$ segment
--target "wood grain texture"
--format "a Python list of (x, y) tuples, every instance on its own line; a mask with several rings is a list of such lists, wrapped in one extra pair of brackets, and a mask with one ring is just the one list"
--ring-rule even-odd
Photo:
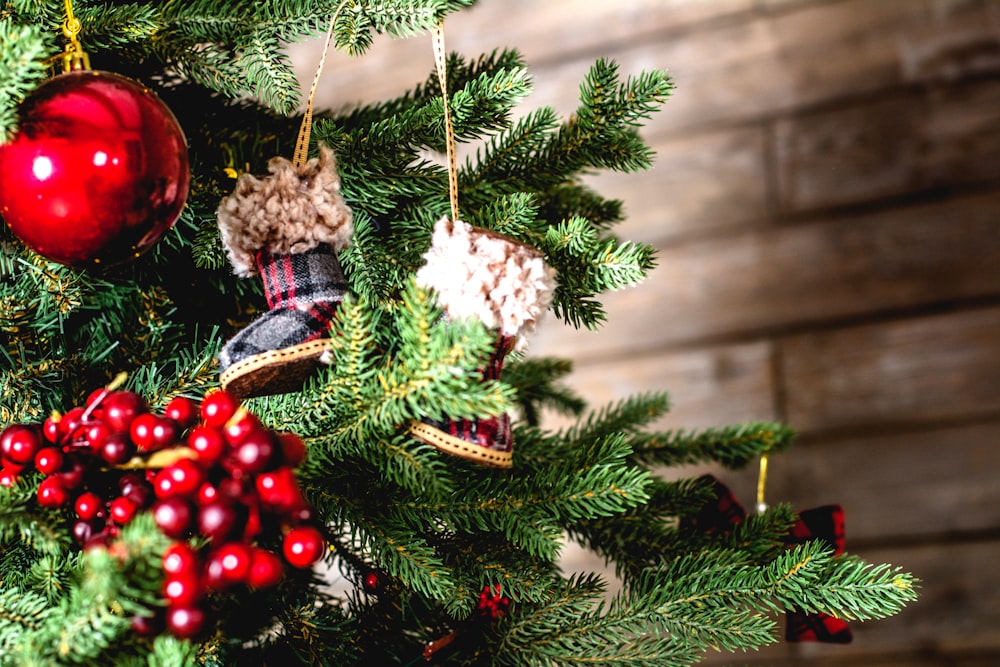
[(762, 225), (769, 212), (768, 180), (766, 176), (766, 133), (760, 125), (680, 136), (651, 137), (649, 143), (658, 155), (652, 169), (646, 172), (626, 174), (607, 172), (588, 178), (587, 183), (606, 197), (621, 199), (625, 204), (626, 220), (615, 229), (622, 238), (652, 243), (675, 243), (681, 240), (743, 228)]
[(955, 535), (987, 533), (1000, 525), (1000, 424), (994, 422), (878, 436), (861, 436), (796, 446), (771, 461), (768, 480), (768, 498), (775, 502), (793, 498), (797, 509), (828, 504), (840, 504), (844, 507), (850, 544), (890, 544), (903, 541), (942, 539)]
[[(594, 409), (614, 403), (629, 396), (645, 393), (667, 391), (671, 399), (671, 413), (656, 424), (656, 428), (697, 428), (742, 422), (776, 419), (771, 376), (771, 348), (767, 343), (722, 346), (681, 353), (646, 356), (640, 365), (631, 360), (579, 366), (567, 381)], [(546, 426), (555, 426), (568, 422), (547, 421)]]
[[(668, 38), (608, 44), (603, 53), (616, 59), (627, 73), (650, 67), (667, 68), (674, 77), (678, 89), (666, 110), (652, 121), (651, 131), (687, 131), (693, 126), (739, 123), (872, 95), (886, 89), (942, 82), (1000, 71), (1000, 42), (989, 2), (940, 0), (853, 0), (836, 2), (789, 3), (773, 14), (765, 8), (742, 21), (718, 22)], [(569, 112), (576, 97), (576, 83), (589, 67), (590, 56), (537, 70), (538, 83), (535, 101)]]
[(605, 298), (610, 320), (600, 333), (570, 331), (549, 321), (539, 334), (538, 349), (579, 356), (624, 354), (710, 338), (768, 334), (792, 327), (819, 327), (824, 323), (890, 310), (942, 303), (1000, 293), (1000, 235), (995, 233), (1000, 192), (825, 220), (801, 225), (754, 230), (666, 247), (658, 253), (658, 268), (639, 287), (610, 294)]
[(793, 336), (779, 341), (787, 398), (787, 419), (803, 432), (892, 423), (931, 423), (935, 421), (997, 415), (1000, 410), (1000, 350), (1000, 308), (992, 307)]
[(774, 132), (779, 211), (794, 213), (832, 206), (854, 205), (875, 199), (998, 181), (1000, 177), (1000, 80), (879, 98), (833, 110), (778, 120)]

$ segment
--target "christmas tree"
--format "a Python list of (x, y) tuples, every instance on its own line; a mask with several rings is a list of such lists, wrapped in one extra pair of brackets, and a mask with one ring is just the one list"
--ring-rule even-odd
[[(745, 514), (711, 478), (664, 480), (654, 470), (704, 461), (738, 469), (789, 446), (794, 434), (782, 424), (755, 423), (698, 431), (654, 432), (649, 427), (669, 408), (665, 393), (587, 409), (567, 385), (568, 362), (527, 357), (522, 346), (544, 308), (571, 327), (598, 328), (605, 317), (598, 295), (639, 282), (655, 263), (651, 247), (615, 238), (623, 207), (582, 183), (588, 171), (645, 169), (654, 158), (637, 129), (671, 95), (671, 79), (661, 70), (623, 75), (612, 61), (597, 61), (581, 85), (578, 111), (564, 120), (547, 107), (514, 117), (531, 84), (522, 58), (512, 49), (472, 57), (443, 51), (441, 25), (472, 0), (83, 2), (6, 0), (0, 8), (0, 133), (8, 144), (0, 149), (0, 354), (0, 665), (113, 664), (525, 664), (685, 665), (713, 650), (748, 650), (776, 641), (780, 615), (835, 622), (885, 617), (915, 598), (915, 578), (891, 566), (861, 562), (783, 504)], [(427, 37), (430, 74), (395, 99), (336, 112), (304, 112), (284, 45), (328, 33), (333, 48), (364, 58), (375, 34)], [(134, 131), (147, 155), (132, 186), (102, 188), (116, 153), (83, 146), (128, 144)], [(599, 575), (563, 575), (557, 557), (570, 540), (604, 557), (621, 583), (614, 592)], [(78, 162), (55, 192), (28, 190), (58, 169), (37, 159), (43, 149)], [(121, 79), (138, 80), (166, 104), (186, 137), (186, 155), (150, 93)], [(538, 418), (547, 409), (578, 417), (574, 426), (549, 431)], [(82, 44), (97, 75), (75, 70), (45, 84), (51, 66), (85, 69)], [(451, 139), (472, 147), (461, 165), (454, 163)], [(35, 157), (23, 167), (13, 157), (30, 142)], [(43, 224), (66, 228), (33, 238), (30, 229)], [(330, 589), (331, 572), (350, 583), (347, 591)]]

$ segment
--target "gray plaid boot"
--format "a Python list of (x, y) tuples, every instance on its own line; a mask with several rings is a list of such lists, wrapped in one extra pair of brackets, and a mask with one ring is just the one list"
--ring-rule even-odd
[[(533, 330), (537, 321), (550, 304), (555, 286), (555, 271), (546, 264), (540, 251), (509, 237), (457, 221), (443, 219), (435, 226), (431, 247), (425, 255), (426, 264), (416, 273), (417, 283), (435, 291), (447, 319), (477, 318), (497, 334), (497, 343), (482, 371), (483, 380), (498, 380), (505, 356)], [(430, 416), (411, 422), (409, 431), (413, 436), (450, 454), (485, 465), (506, 468), (512, 465), (513, 442), (510, 415), (482, 415), (474, 419), (439, 418)]]
[(339, 194), (340, 183), (331, 151), (321, 147), (319, 157), (298, 168), (284, 158), (274, 158), (269, 165), (270, 176), (259, 178), (249, 174), (240, 175), (234, 193), (222, 201), (218, 215), (220, 231), (235, 273), (242, 276), (260, 275), (269, 310), (228, 341), (219, 356), (221, 385), (239, 398), (297, 391), (315, 367), (326, 346), (325, 339), (331, 320), (348, 289), (336, 253), (347, 246), (353, 231), (351, 212)]

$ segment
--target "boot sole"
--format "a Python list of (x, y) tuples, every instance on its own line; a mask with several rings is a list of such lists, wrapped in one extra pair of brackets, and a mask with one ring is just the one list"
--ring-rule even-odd
[(512, 464), (512, 452), (501, 452), (485, 448), (444, 432), (423, 422), (411, 421), (409, 431), (416, 438), (445, 452), (470, 461), (499, 468), (510, 468)]
[(321, 338), (285, 348), (256, 354), (231, 365), (220, 374), (220, 383), (223, 389), (242, 399), (251, 397), (295, 392), (300, 390), (308, 377), (316, 368), (318, 359), (328, 347), (329, 339)]

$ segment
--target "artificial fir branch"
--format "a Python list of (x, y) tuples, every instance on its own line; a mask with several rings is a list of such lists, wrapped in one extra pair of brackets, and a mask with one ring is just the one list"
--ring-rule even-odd
[(0, 143), (8, 140), (15, 130), (17, 121), (15, 105), (37, 85), (41, 82), (45, 75), (45, 69), (41, 61), (52, 48), (51, 35), (31, 25), (19, 25), (9, 18), (4, 18), (0, 10), (0, 71), (5, 72), (0, 84)]
[(572, 372), (572, 364), (568, 360), (548, 357), (544, 358), (527, 358), (515, 361), (505, 366), (502, 379), (516, 391), (516, 401), (524, 417), (525, 424), (537, 427), (542, 409), (548, 408), (557, 413), (569, 415), (578, 415), (585, 407), (585, 402), (568, 385), (558, 383)]
[(673, 466), (709, 461), (715, 461), (731, 468), (741, 468), (763, 453), (783, 451), (789, 447), (795, 435), (792, 429), (782, 424), (766, 422), (751, 422), (744, 424), (693, 431), (680, 430), (661, 434), (648, 434), (637, 439), (634, 445), (636, 459), (645, 463)]

